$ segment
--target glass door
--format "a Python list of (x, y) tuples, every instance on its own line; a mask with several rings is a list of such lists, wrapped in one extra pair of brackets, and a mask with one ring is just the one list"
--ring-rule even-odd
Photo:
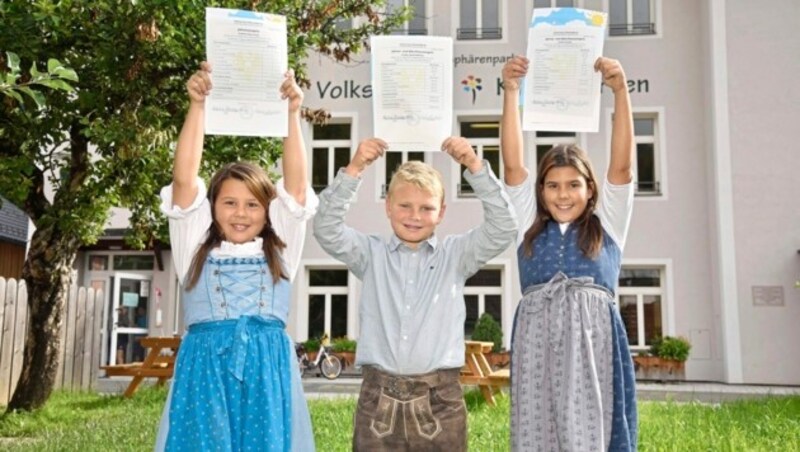
[(139, 340), (149, 334), (149, 318), (151, 291), (151, 276), (130, 273), (114, 272), (113, 277), (113, 295), (109, 321), (109, 335), (110, 341), (108, 359), (110, 365), (144, 361), (144, 348), (139, 344)]

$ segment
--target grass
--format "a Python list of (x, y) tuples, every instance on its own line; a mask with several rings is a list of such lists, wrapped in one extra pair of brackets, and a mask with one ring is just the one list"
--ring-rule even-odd
[[(148, 387), (139, 390), (133, 399), (126, 400), (118, 396), (105, 397), (90, 393), (55, 392), (43, 409), (33, 413), (15, 413), (0, 417), (0, 450), (17, 451), (72, 451), (99, 450), (142, 451), (151, 450), (166, 394), (163, 390)], [(786, 397), (711, 405), (692, 403), (658, 402), (640, 402), (640, 451), (800, 451), (800, 397)], [(480, 452), (508, 450), (509, 426), (509, 398), (501, 398), (497, 407), (488, 407), (477, 391), (467, 392), (466, 401), (469, 413), (469, 449)], [(312, 400), (310, 406), (318, 450), (327, 452), (350, 451), (355, 398), (341, 398), (326, 400)]]

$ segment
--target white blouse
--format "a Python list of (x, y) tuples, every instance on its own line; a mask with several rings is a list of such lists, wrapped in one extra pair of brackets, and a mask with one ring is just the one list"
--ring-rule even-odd
[[(174, 205), (172, 201), (172, 184), (162, 188), (160, 195), (162, 201), (160, 209), (168, 217), (173, 261), (179, 281), (184, 280), (196, 252), (206, 237), (208, 229), (212, 222), (211, 208), (204, 181), (198, 177), (198, 192), (191, 205), (184, 209)], [(286, 190), (282, 178), (276, 183), (277, 197), (269, 206), (269, 216), (273, 229), (286, 245), (282, 253), (283, 266), (290, 280), (294, 278), (300, 262), (306, 233), (306, 223), (316, 212), (319, 200), (311, 187), (307, 185), (305, 206), (301, 206)], [(220, 247), (210, 251), (213, 257), (247, 257), (263, 255), (262, 238), (256, 237), (253, 241), (241, 244), (223, 241)]]

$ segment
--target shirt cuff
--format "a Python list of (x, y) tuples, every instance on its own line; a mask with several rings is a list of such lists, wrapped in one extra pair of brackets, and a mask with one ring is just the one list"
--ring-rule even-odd
[(314, 216), (317, 210), (319, 200), (316, 194), (313, 190), (310, 185), (306, 185), (305, 204), (301, 205), (286, 191), (283, 177), (276, 183), (277, 196), (292, 216), (302, 221), (308, 220)]
[(163, 187), (160, 192), (160, 196), (162, 201), (160, 207), (161, 212), (165, 214), (168, 218), (175, 219), (180, 219), (184, 218), (199, 207), (206, 198), (207, 191), (205, 183), (202, 178), (197, 177), (197, 193), (195, 198), (189, 207), (183, 208), (173, 204), (173, 184)]
[(468, 168), (464, 170), (463, 175), (472, 188), (477, 192), (485, 192), (490, 190), (493, 188), (501, 188), (500, 183), (492, 171), (488, 161), (484, 160), (482, 162), (482, 168), (476, 173), (471, 173)]
[(361, 184), (362, 180), (360, 177), (355, 177), (351, 176), (342, 168), (340, 168), (334, 180), (328, 189), (329, 190), (338, 197), (350, 199), (356, 194)]

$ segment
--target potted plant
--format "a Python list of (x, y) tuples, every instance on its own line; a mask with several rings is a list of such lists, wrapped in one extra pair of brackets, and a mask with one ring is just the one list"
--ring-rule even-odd
[(320, 340), (315, 338), (311, 338), (304, 342), (302, 342), (308, 356), (309, 361), (314, 361), (319, 350), (320, 346)]
[(678, 337), (667, 336), (652, 340), (649, 351), (643, 351), (633, 358), (637, 379), (648, 380), (672, 381), (685, 379), (685, 362), (688, 358), (691, 345), (685, 337)]
[(355, 340), (350, 339), (345, 336), (344, 337), (336, 338), (332, 341), (332, 347), (333, 353), (341, 359), (345, 367), (348, 367), (353, 365), (355, 361), (355, 353), (357, 344)]
[(510, 362), (510, 353), (506, 350), (502, 350), (503, 334), (502, 329), (498, 322), (488, 313), (484, 313), (480, 317), (477, 322), (474, 330), (471, 336), (471, 340), (475, 341), (490, 342), (494, 343), (491, 353), (486, 354), (489, 363), (493, 369), (500, 367), (506, 367)]

